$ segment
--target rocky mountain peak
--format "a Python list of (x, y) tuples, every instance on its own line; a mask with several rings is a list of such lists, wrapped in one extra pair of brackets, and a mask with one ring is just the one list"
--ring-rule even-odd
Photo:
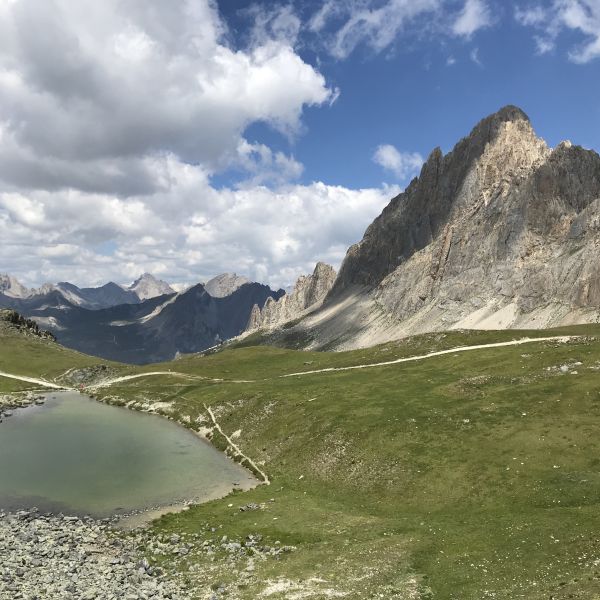
[(330, 265), (318, 261), (311, 275), (304, 275), (299, 277), (292, 291), (278, 299), (268, 298), (262, 310), (257, 306), (253, 307), (248, 325), (247, 331), (265, 328), (272, 328), (295, 319), (319, 307), (331, 289), (336, 279), (336, 272)]
[(141, 301), (163, 295), (175, 293), (169, 284), (156, 278), (151, 274), (146, 272), (141, 275), (128, 289), (136, 294)]
[(354, 284), (371, 287), (377, 285), (381, 280), (414, 254), (428, 245), (442, 233), (455, 214), (478, 210), (496, 199), (506, 198), (509, 190), (524, 180), (547, 160), (551, 152), (543, 140), (537, 137), (526, 114), (516, 106), (506, 106), (478, 123), (466, 137), (459, 141), (446, 156), (439, 148), (434, 149), (423, 167), (419, 177), (414, 179), (404, 192), (394, 198), (367, 230), (362, 240), (350, 248), (340, 270), (337, 280), (330, 295), (334, 296)]
[(6, 274), (0, 274), (0, 293), (12, 298), (28, 298), (32, 293), (32, 291), (21, 284), (16, 278)]
[(250, 283), (250, 281), (247, 277), (239, 275), (235, 273), (225, 273), (218, 275), (207, 282), (204, 287), (208, 294), (215, 298), (222, 298), (230, 295), (243, 285)]
[[(419, 174), (403, 193), (392, 199), (366, 231), (362, 240), (349, 249), (335, 284), (327, 299), (326, 319), (318, 312), (314, 318), (314, 338), (323, 343), (338, 339), (343, 330), (347, 346), (379, 342), (410, 334), (456, 327), (473, 328), (540, 327), (579, 322), (596, 322), (600, 317), (600, 257), (597, 244), (600, 233), (600, 155), (567, 141), (551, 149), (535, 132), (525, 112), (510, 105), (482, 120), (447, 155), (435, 148)], [(329, 341), (321, 332), (330, 331)]]

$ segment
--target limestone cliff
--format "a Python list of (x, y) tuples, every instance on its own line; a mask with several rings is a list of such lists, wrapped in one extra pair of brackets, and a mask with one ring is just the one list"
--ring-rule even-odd
[(247, 331), (266, 328), (274, 328), (287, 322), (294, 320), (319, 307), (334, 283), (336, 276), (335, 270), (329, 265), (319, 262), (311, 275), (299, 277), (291, 293), (283, 296), (277, 300), (273, 298), (268, 298), (262, 310), (255, 305), (252, 311), (248, 325)]
[(526, 114), (511, 105), (483, 120), (445, 156), (435, 148), (420, 172), (404, 192), (392, 200), (379, 217), (370, 225), (361, 241), (350, 248), (322, 309), (305, 319), (300, 327), (311, 332), (312, 347), (325, 345), (346, 348), (371, 344), (415, 333), (452, 328), (544, 327), (576, 322), (595, 322), (600, 319), (600, 155), (565, 141), (552, 150), (536, 135)]

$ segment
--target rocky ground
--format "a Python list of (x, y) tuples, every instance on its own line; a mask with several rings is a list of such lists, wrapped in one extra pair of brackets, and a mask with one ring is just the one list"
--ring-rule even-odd
[(43, 404), (45, 401), (45, 397), (40, 393), (28, 391), (21, 393), (16, 393), (0, 395), (0, 424), (4, 418), (11, 416), (14, 409), (21, 408), (35, 404)]
[[(244, 586), (253, 579), (255, 561), (263, 561), (294, 551), (294, 547), (279, 545), (263, 546), (260, 535), (250, 535), (240, 541), (218, 534), (220, 527), (209, 527), (193, 535), (162, 535), (145, 528), (126, 533), (116, 528), (114, 521), (56, 515), (43, 515), (34, 509), (10, 513), (0, 512), (0, 600), (117, 600), (188, 600), (195, 597), (216, 600), (224, 595), (234, 598), (237, 587), (213, 580), (216, 575), (210, 567), (204, 574), (198, 573), (198, 557), (203, 556), (216, 564), (224, 562)], [(260, 505), (251, 504), (240, 507), (239, 511), (260, 510)], [(186, 564), (187, 583), (180, 578), (182, 563)]]
[(110, 600), (114, 599), (135, 600), (188, 599), (189, 595), (177, 581), (171, 578), (167, 579), (159, 568), (153, 567), (137, 548), (147, 543), (146, 534), (142, 533), (126, 536), (116, 533), (109, 522), (84, 518), (40, 515), (35, 511), (21, 511), (14, 514), (0, 513), (0, 600), (40, 600), (44, 599), (87, 600)]

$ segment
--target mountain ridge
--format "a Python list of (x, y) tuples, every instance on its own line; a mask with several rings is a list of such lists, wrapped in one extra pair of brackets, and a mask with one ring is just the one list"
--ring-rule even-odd
[(361, 241), (349, 248), (337, 278), (322, 307), (304, 319), (290, 334), (302, 333), (310, 348), (347, 349), (366, 346), (414, 334), (458, 328), (539, 328), (575, 323), (596, 322), (600, 316), (600, 155), (565, 141), (551, 149), (537, 136), (526, 113), (510, 105), (480, 121), (447, 155), (434, 148), (419, 174), (401, 194), (392, 199), (366, 231)]

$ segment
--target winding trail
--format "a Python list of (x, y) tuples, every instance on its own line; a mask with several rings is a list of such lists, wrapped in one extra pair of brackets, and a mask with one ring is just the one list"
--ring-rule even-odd
[(232, 441), (230, 437), (225, 434), (218, 422), (210, 406), (204, 405), (204, 406), (210, 416), (215, 428), (221, 433), (228, 443), (242, 460), (240, 462), (241, 465), (245, 459), (262, 477), (266, 485), (270, 485), (270, 478), (257, 466), (255, 462), (242, 452), (238, 446)]
[[(344, 367), (332, 367), (314, 370), (291, 373), (277, 376), (280, 378), (297, 377), (309, 375), (379, 367), (424, 360), (431, 358), (455, 353), (513, 346), (550, 341), (565, 343), (583, 336), (554, 336), (550, 337), (525, 338), (503, 342), (457, 347), (416, 356), (401, 358), (383, 362), (363, 364)], [(255, 380), (235, 380), (211, 379), (191, 374), (172, 371), (155, 371), (118, 377), (87, 386), (83, 389), (89, 390), (106, 387), (123, 382), (151, 376), (170, 376), (226, 383), (255, 383)], [(55, 384), (42, 379), (16, 375), (0, 371), (0, 376), (36, 384), (53, 389), (73, 389), (68, 387)]]
[(0, 377), (3, 377), (22, 381), (39, 385), (43, 387), (59, 390), (67, 390), (72, 389), (68, 387), (55, 384), (42, 379), (40, 379), (24, 376), (20, 376), (0, 371)]
[(156, 371), (154, 372), (149, 372), (123, 376), (93, 384), (88, 386), (83, 386), (86, 390), (102, 388), (103, 387), (107, 387), (114, 384), (132, 380), (149, 376), (156, 376), (167, 375), (190, 378), (197, 378), (193, 375), (170, 371)]
[(390, 361), (344, 367), (333, 367), (315, 370), (292, 373), (279, 376), (280, 378), (297, 377), (314, 374), (379, 367), (393, 365), (408, 362), (419, 361), (434, 357), (461, 352), (503, 347), (520, 345), (538, 342), (553, 341), (564, 343), (583, 336), (553, 336), (552, 337), (526, 338), (503, 342), (457, 347), (445, 350), (432, 352), (422, 355), (396, 359)]
[[(455, 353), (513, 346), (542, 342), (552, 341), (564, 343), (583, 336), (550, 336), (552, 337), (525, 338), (503, 342), (457, 347), (449, 349), (427, 353), (427, 354), (396, 359), (389, 361), (342, 367), (332, 367), (314, 370), (291, 373), (277, 376), (280, 378), (297, 377), (309, 375), (379, 367), (424, 360), (431, 358)], [(110, 386), (118, 383), (151, 376), (170, 376), (204, 380), (219, 383), (255, 383), (255, 380), (228, 380), (207, 378), (191, 374), (172, 371), (155, 371), (118, 377), (84, 387), (85, 390), (97, 389)], [(47, 388), (68, 390), (72, 388), (55, 384), (42, 379), (16, 375), (0, 371), (0, 377), (5, 377), (39, 385)]]

